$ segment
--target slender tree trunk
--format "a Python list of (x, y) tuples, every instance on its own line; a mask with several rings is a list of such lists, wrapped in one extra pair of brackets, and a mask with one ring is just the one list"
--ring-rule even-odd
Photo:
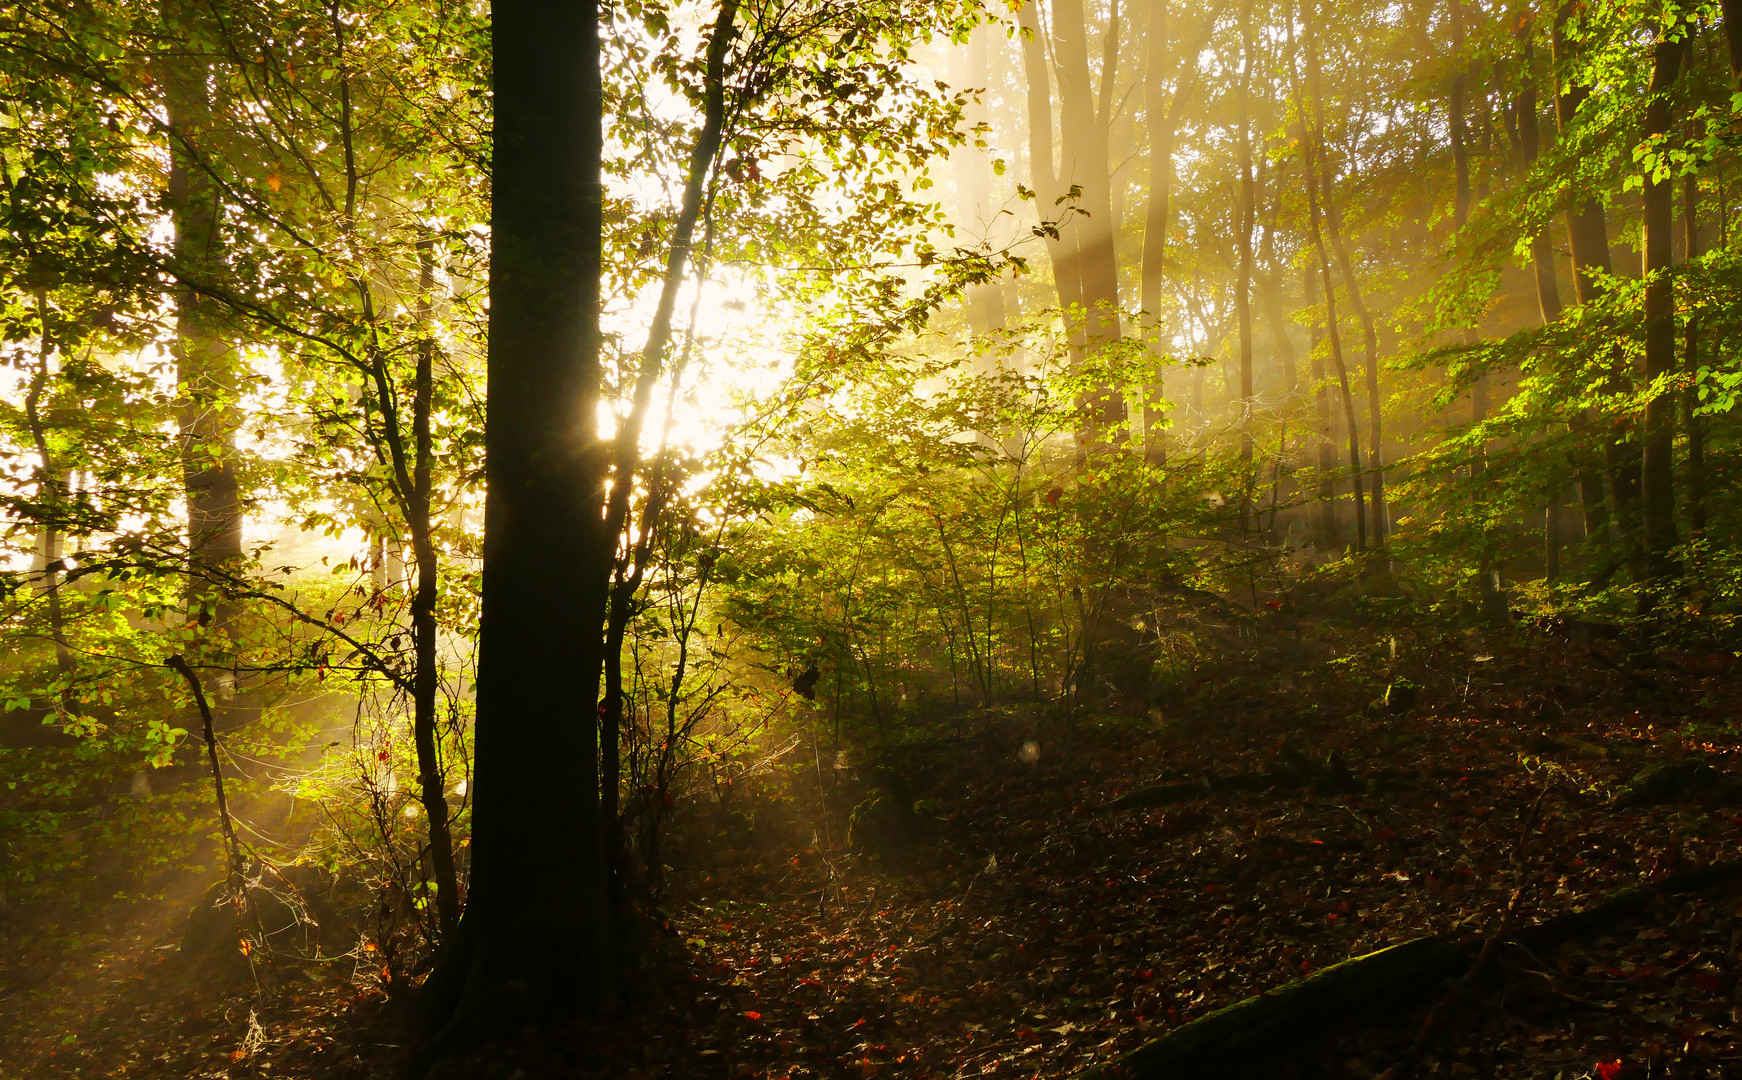
[[(1528, 172), (1540, 155), (1541, 138), (1538, 111), (1538, 103), (1533, 71), (1532, 25), (1527, 19), (1519, 30), (1520, 48), (1520, 82), (1516, 111), (1524, 169)], [(1531, 240), (1532, 267), (1540, 317), (1545, 325), (1558, 320), (1564, 309), (1555, 269), (1553, 245), (1546, 229), (1537, 233)]]
[[(1610, 243), (1602, 201), (1576, 198), (1566, 211), (1566, 237), (1573, 262), (1573, 297), (1582, 305), (1596, 299), (1603, 290), (1595, 272), (1610, 273)], [(1610, 531), (1610, 510), (1605, 502), (1595, 463), (1580, 460), (1578, 467), (1578, 497), (1585, 519), (1585, 539), (1607, 544)], [(1554, 100), (1556, 128), (1564, 139), (1577, 120), (1579, 107), (1591, 92), (1589, 88), (1568, 78)], [(1556, 13), (1549, 42), (1554, 46), (1554, 65), (1557, 81), (1571, 68), (1573, 57), (1564, 29), (1571, 16), (1571, 3), (1564, 3)], [(1608, 441), (1604, 442), (1604, 462), (1617, 504), (1627, 495), (1627, 482), (1615, 489), (1617, 475), (1610, 465), (1623, 457), (1619, 449)], [(1570, 422), (1579, 431), (1590, 429), (1590, 418), (1581, 413)]]
[[(662, 374), (678, 295), (694, 260), (695, 231), (702, 215), (708, 181), (722, 149), (726, 103), (726, 58), (737, 31), (738, 0), (724, 0), (710, 35), (706, 67), (703, 123), (691, 152), (680, 206), (654, 316), (642, 353), (629, 416), (624, 419), (616, 439), (614, 468), (604, 530), (614, 548), (626, 540), (631, 501), (640, 459), (640, 439), (654, 390)], [(605, 692), (601, 707), (601, 844), (606, 858), (610, 907), (615, 915), (623, 914), (621, 840), (619, 828), (620, 742), (623, 716), (622, 651), (634, 595), (639, 590), (664, 501), (663, 489), (650, 482), (635, 549), (615, 564), (606, 623)]]
[(413, 393), (414, 474), (407, 509), (407, 524), (413, 548), (417, 579), (410, 610), (416, 663), (413, 675), (414, 740), (418, 763), (421, 802), (428, 821), (430, 862), (435, 880), (438, 923), (444, 937), (450, 934), (459, 920), (460, 902), (438, 739), (440, 667), (438, 657), (439, 630), (436, 615), (439, 567), (434, 544), (432, 504), (434, 450), (431, 431), (436, 343), (431, 319), (434, 282), (433, 243), (427, 239), (420, 243), (420, 313), (424, 334), (418, 344)]
[[(1120, 336), (1115, 242), (1111, 227), (1109, 156), (1106, 117), (1098, 115), (1088, 62), (1088, 36), (1083, 0), (1054, 0), (1052, 7), (1052, 42), (1060, 105), (1061, 133), (1061, 184), (1081, 188), (1079, 205), (1085, 213), (1074, 218), (1071, 225), (1078, 235), (1077, 261), (1087, 337), (1093, 343), (1115, 340)], [(1109, 33), (1118, 33), (1116, 5)]]
[[(1077, 233), (1076, 268), (1081, 291), (1085, 345), (1089, 351), (1099, 350), (1121, 337), (1115, 238), (1112, 226), (1111, 184), (1109, 170), (1108, 117), (1098, 113), (1088, 61), (1088, 33), (1083, 0), (1054, 0), (1052, 7), (1052, 36), (1054, 67), (1059, 94), (1061, 127), (1061, 184), (1079, 189), (1078, 204), (1083, 212), (1072, 219), (1071, 228)], [(1125, 421), (1123, 397), (1117, 388), (1102, 386), (1088, 393), (1081, 403), (1087, 413), (1088, 429), (1080, 436), (1084, 456), (1102, 443), (1108, 431)], [(1116, 39), (1119, 32), (1118, 6), (1114, 0), (1108, 32)]]
[(1017, 12), (1025, 82), (1026, 112), (1030, 170), (1039, 216), (1047, 232), (1046, 244), (1058, 301), (1068, 328), (1073, 320), (1072, 312), (1081, 310), (1083, 293), (1077, 249), (1078, 231), (1060, 218), (1067, 189), (1060, 179), (1055, 164), (1054, 129), (1050, 71), (1046, 58), (1044, 32), (1039, 23), (1037, 9), (1039, 0), (1027, 0)]
[[(1338, 380), (1347, 432), (1354, 511), (1356, 552), (1365, 552), (1368, 534), (1363, 495), (1363, 477), (1359, 446), (1359, 433), (1351, 389), (1343, 354), (1331, 268), (1321, 226), (1321, 213), (1317, 193), (1317, 155), (1322, 152), (1310, 127), (1303, 106), (1300, 119), (1305, 186), (1310, 236), (1324, 288), (1326, 312), (1325, 322), (1332, 365)], [(1310, 65), (1316, 65), (1316, 17), (1305, 20), (1306, 44)]]
[[(1460, 235), (1468, 222), (1471, 205), (1471, 179), (1467, 124), (1468, 77), (1463, 54), (1465, 41), (1463, 0), (1449, 0), (1453, 73), (1448, 96), (1449, 130), (1454, 170), (1454, 230)], [(1471, 386), (1471, 423), (1478, 424), (1485, 420), (1488, 409), (1486, 373), (1477, 375)], [(1473, 475), (1481, 471), (1485, 462), (1485, 449), (1478, 448), (1469, 465)], [(1474, 329), (1466, 329), (1465, 342), (1473, 345), (1477, 337)]]
[(1239, 173), (1236, 246), (1238, 267), (1234, 302), (1238, 333), (1240, 400), (1240, 455), (1242, 471), (1239, 516), (1242, 541), (1247, 535), (1252, 500), (1254, 443), (1252, 431), (1253, 411), (1253, 345), (1251, 301), (1254, 259), (1252, 237), (1255, 215), (1255, 190), (1252, 163), (1249, 97), (1253, 49), (1251, 4), (1249, 0), (1241, 8), (1241, 56), (1237, 106), (1238, 116), (1237, 165)]
[[(989, 162), (984, 154), (966, 145), (951, 154), (951, 165), (963, 211), (976, 230), (989, 229), (999, 214), (991, 203)], [(993, 281), (968, 287), (965, 298), (971, 327), (978, 333), (987, 333), (1004, 328), (1007, 319), (1003, 282)], [(955, 75), (964, 84), (957, 89), (986, 90), (989, 86), (989, 35), (996, 28), (990, 24), (974, 28)], [(967, 116), (971, 124), (979, 122), (984, 112), (979, 105), (970, 105)]]
[[(1150, 20), (1145, 48), (1144, 88), (1145, 120), (1148, 131), (1149, 178), (1140, 269), (1140, 303), (1144, 320), (1143, 331), (1153, 355), (1160, 356), (1168, 351), (1161, 322), (1166, 273), (1166, 244), (1174, 170), (1173, 149), (1177, 128), (1198, 84), (1196, 58), (1214, 23), (1214, 13), (1206, 17), (1197, 33), (1175, 57), (1168, 40), (1167, 0), (1150, 0)], [(1163, 407), (1164, 389), (1159, 373), (1155, 385), (1149, 389), (1144, 414), (1147, 459), (1153, 464), (1164, 465), (1166, 460)], [(1177, 70), (1170, 94), (1168, 73)]]
[(215, 801), (228, 860), (227, 885), (238, 908), (245, 903), (246, 887), (246, 864), (228, 805), (218, 750), (213, 713), (203, 689), (202, 681), (183, 656), (178, 654), (167, 657), (164, 664), (180, 675), (188, 685), (201, 719), (201, 728), (215, 791)]
[(482, 1011), (512, 1017), (599, 1002), (613, 986), (618, 951), (609, 923), (601, 834), (596, 728), (606, 600), (616, 551), (603, 526), (609, 455), (598, 428), (601, 381), (599, 319), (602, 243), (602, 96), (598, 0), (497, 0), (493, 7), (494, 106), (484, 552), (475, 731), (472, 870), (468, 907), (423, 990), (424, 1019), (444, 1031), (426, 1057), (469, 1028)]
[(27, 429), (38, 457), (37, 498), (42, 510), (38, 547), (41, 564), (35, 587), (44, 599), (51, 638), (54, 644), (57, 670), (65, 684), (60, 696), (62, 707), (68, 712), (77, 712), (71, 682), (76, 664), (67, 637), (61, 593), (63, 562), (62, 542), (71, 475), (54, 462), (42, 412), (42, 399), (51, 378), (50, 361), (53, 351), (47, 290), (38, 288), (35, 296), (40, 329), (38, 363), (30, 378), (23, 403)]
[(1308, 307), (1314, 311), (1310, 340), (1310, 356), (1314, 393), (1316, 437), (1318, 532), (1322, 548), (1326, 551), (1333, 551), (1340, 541), (1336, 513), (1334, 478), (1336, 463), (1334, 413), (1331, 404), (1321, 345), (1323, 324), (1318, 313), (1320, 308), (1319, 279), (1316, 267), (1309, 261), (1303, 264), (1304, 291)]
[[(1674, 282), (1671, 275), (1674, 187), (1673, 176), (1658, 177), (1648, 169), (1643, 179), (1643, 242), (1645, 379), (1649, 385), (1674, 373), (1676, 367)], [(1673, 550), (1677, 541), (1674, 511), (1674, 416), (1677, 400), (1673, 393), (1654, 394), (1645, 407), (1641, 501), (1643, 532), (1651, 577), (1659, 583), (1674, 573)], [(1684, 36), (1674, 41), (1662, 36), (1656, 46), (1643, 134), (1647, 141), (1668, 139), (1672, 122), (1671, 92), (1680, 74), (1691, 38)]]
[[(1534, 65), (1534, 20), (1528, 13), (1518, 17), (1517, 29), (1519, 85), (1515, 102), (1515, 123), (1523, 172), (1528, 173), (1540, 155), (1541, 137)], [(1554, 263), (1554, 252), (1547, 229), (1537, 233), (1531, 240), (1532, 267), (1540, 317), (1544, 325), (1558, 321), (1564, 310)], [(1551, 489), (1544, 511), (1544, 552), (1545, 578), (1552, 582), (1560, 577), (1564, 529), (1561, 517), (1562, 490), (1556, 486)], [(1579, 468), (1580, 491), (1588, 487), (1595, 495), (1597, 505), (1601, 506), (1601, 478), (1593, 469)]]
[[(1612, 265), (1607, 236), (1606, 215), (1601, 201), (1591, 196), (1568, 207), (1568, 236), (1574, 272), (1575, 296), (1581, 305), (1595, 300), (1603, 290), (1599, 277), (1611, 273)], [(1637, 526), (1639, 481), (1637, 457), (1630, 444), (1631, 423), (1620, 419), (1606, 435), (1603, 452), (1615, 525), (1622, 535), (1623, 549), (1636, 573), (1644, 570), (1634, 553), (1637, 546)], [(1578, 110), (1589, 93), (1588, 87), (1567, 77), (1573, 61), (1564, 26), (1574, 11), (1570, 1), (1558, 10), (1552, 33), (1557, 78), (1566, 79), (1556, 101), (1557, 126), (1564, 140), (1576, 122)], [(1581, 482), (1581, 500), (1584, 504), (1587, 536), (1606, 537), (1610, 515), (1592, 501), (1593, 493)], [(1631, 385), (1622, 357), (1617, 352), (1604, 387), (1611, 393), (1625, 392)]]
[(196, 286), (217, 283), (225, 267), (221, 194), (209, 171), (213, 165), (207, 145), (212, 124), (202, 8), (189, 0), (163, 0), (163, 19), (187, 45), (188, 54), (168, 58), (160, 69), (169, 138), (167, 197), (174, 237), (171, 256), (178, 283), (174, 291), (175, 335), (170, 351), (176, 363), (178, 430), (183, 466), (190, 564), (189, 601), (202, 623), (222, 633), (229, 630), (237, 610), (213, 580), (232, 570), (242, 551), (242, 512), (235, 464), (238, 421), (235, 355), (223, 338), (223, 323), (217, 301), (202, 295)]
[(1283, 288), (1284, 274), (1283, 261), (1275, 245), (1284, 191), (1286, 187), (1286, 161), (1278, 161), (1273, 168), (1275, 197), (1264, 225), (1264, 236), (1261, 261), (1267, 270), (1258, 276), (1260, 300), (1275, 343), (1275, 353), (1280, 389), (1292, 402), (1299, 394), (1299, 375), (1294, 341), (1290, 332), (1290, 322), (1285, 307)]
[[(1687, 443), (1686, 478), (1686, 502), (1689, 531), (1696, 537), (1704, 534), (1707, 525), (1705, 499), (1704, 420), (1698, 413), (1699, 403), (1698, 384), (1701, 340), (1699, 315), (1690, 312), (1685, 322), (1684, 337), (1684, 367), (1686, 386), (1683, 396)], [(1683, 221), (1686, 258), (1690, 265), (1703, 255), (1698, 225), (1699, 179), (1698, 174), (1690, 173), (1684, 178), (1684, 200)]]
[(1386, 528), (1382, 457), (1383, 422), (1376, 323), (1366, 304), (1343, 233), (1334, 197), (1334, 169), (1323, 147), (1324, 117), (1320, 87), (1321, 79), (1316, 48), (1309, 51), (1309, 89), (1314, 99), (1320, 135), (1320, 175), (1324, 204), (1324, 217), (1351, 304), (1362, 326), (1370, 433), (1368, 466), (1370, 479), (1372, 538), (1374, 547), (1383, 547)]

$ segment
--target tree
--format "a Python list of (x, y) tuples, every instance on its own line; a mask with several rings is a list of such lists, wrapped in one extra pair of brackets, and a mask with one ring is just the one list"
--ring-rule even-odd
[(603, 234), (602, 139), (599, 4), (506, 0), (495, 5), (492, 24), (495, 123), (493, 141), (484, 562), (475, 749), (472, 884), (467, 908), (424, 991), (423, 1013), (431, 1027), (455, 1033), (505, 996), (528, 1008), (549, 1009), (602, 999), (615, 981), (618, 948), (610, 925), (601, 838), (595, 709), (603, 657), (602, 625), (615, 545), (603, 522), (610, 454), (597, 426), (600, 379), (599, 309)]
[[(1663, 157), (1662, 141), (1670, 134), (1673, 122), (1671, 94), (1683, 66), (1692, 36), (1685, 25), (1661, 26), (1655, 49), (1643, 135), (1646, 151), (1643, 201), (1644, 353), (1644, 380), (1650, 387), (1673, 373), (1676, 367), (1676, 336), (1674, 287), (1670, 276), (1675, 182)], [(1641, 494), (1643, 541), (1650, 561), (1648, 571), (1656, 584), (1673, 574), (1672, 551), (1676, 543), (1674, 483), (1674, 419), (1676, 400), (1672, 393), (1654, 393), (1647, 403), (1644, 415)]]

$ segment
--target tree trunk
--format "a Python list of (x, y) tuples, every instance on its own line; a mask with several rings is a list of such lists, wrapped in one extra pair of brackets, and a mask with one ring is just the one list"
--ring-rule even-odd
[(1310, 262), (1303, 262), (1304, 291), (1308, 307), (1314, 311), (1309, 352), (1314, 389), (1318, 518), (1318, 531), (1321, 547), (1327, 551), (1334, 550), (1338, 542), (1334, 479), (1336, 460), (1334, 422), (1322, 352), (1322, 324), (1319, 319), (1319, 279), (1316, 267)]
[(1386, 529), (1382, 459), (1383, 419), (1378, 367), (1376, 323), (1365, 302), (1343, 232), (1334, 197), (1334, 168), (1323, 149), (1324, 117), (1319, 58), (1316, 49), (1309, 49), (1308, 64), (1309, 90), (1313, 97), (1319, 131), (1320, 169), (1324, 216), (1351, 304), (1362, 327), (1365, 362), (1370, 433), (1368, 466), (1370, 479), (1372, 539), (1375, 548), (1383, 546)]
[[(1169, 223), (1171, 190), (1174, 177), (1173, 148), (1178, 125), (1197, 86), (1196, 58), (1214, 23), (1214, 12), (1205, 19), (1195, 37), (1180, 51), (1177, 66), (1168, 39), (1167, 0), (1150, 0), (1150, 17), (1145, 52), (1144, 85), (1145, 120), (1148, 131), (1149, 186), (1146, 200), (1144, 234), (1140, 268), (1140, 298), (1144, 333), (1152, 354), (1159, 357), (1168, 351), (1162, 336), (1161, 311), (1166, 275), (1166, 236)], [(1165, 441), (1162, 435), (1164, 390), (1159, 373), (1155, 385), (1149, 389), (1144, 414), (1146, 453), (1151, 464), (1165, 465)], [(1167, 74), (1178, 66), (1170, 95)]]
[[(1648, 385), (1672, 374), (1676, 368), (1674, 283), (1671, 274), (1673, 224), (1674, 178), (1647, 168), (1643, 180), (1644, 362)], [(1641, 498), (1643, 533), (1651, 578), (1659, 583), (1674, 573), (1673, 550), (1677, 541), (1674, 514), (1674, 416), (1677, 400), (1673, 393), (1654, 394), (1645, 407)], [(1670, 97), (1688, 51), (1689, 37), (1672, 40), (1662, 36), (1656, 45), (1643, 134), (1646, 141), (1663, 141), (1670, 135), (1672, 103)]]
[(1067, 330), (1076, 341), (1073, 320), (1083, 305), (1083, 290), (1078, 252), (1079, 232), (1069, 220), (1059, 224), (1067, 189), (1055, 169), (1051, 80), (1045, 53), (1045, 44), (1036, 11), (1039, 0), (1028, 0), (1017, 12), (1026, 90), (1027, 120), (1031, 178), (1038, 205), (1037, 210), (1047, 236), (1046, 245), (1053, 272), (1056, 295)]
[[(1541, 138), (1533, 67), (1532, 24), (1527, 18), (1518, 31), (1520, 46), (1520, 85), (1516, 102), (1516, 112), (1523, 166), (1526, 172), (1533, 166), (1540, 154)], [(1531, 243), (1532, 266), (1540, 316), (1545, 325), (1557, 321), (1564, 309), (1555, 269), (1552, 243), (1546, 229), (1533, 236)]]
[[(630, 535), (626, 530), (640, 459), (640, 439), (654, 390), (663, 373), (677, 297), (694, 260), (694, 232), (701, 217), (708, 180), (721, 154), (726, 103), (725, 61), (737, 31), (738, 0), (725, 0), (710, 35), (705, 74), (704, 119), (689, 159), (683, 194), (652, 323), (641, 354), (630, 414), (623, 419), (616, 441), (610, 499), (607, 507), (605, 531), (613, 550)], [(623, 913), (619, 818), (620, 746), (623, 705), (621, 654), (634, 596), (640, 586), (665, 497), (657, 484), (650, 482), (635, 552), (614, 563), (604, 650), (605, 691), (601, 706), (601, 841), (606, 862), (610, 903), (614, 916)]]
[[(1541, 138), (1534, 66), (1534, 20), (1529, 14), (1519, 17), (1517, 28), (1519, 85), (1514, 108), (1522, 170), (1528, 173), (1540, 155)], [(1532, 267), (1540, 317), (1545, 326), (1560, 319), (1564, 309), (1555, 269), (1552, 243), (1546, 229), (1537, 233), (1531, 240)], [(1544, 512), (1544, 555), (1545, 579), (1556, 581), (1561, 573), (1561, 552), (1564, 541), (1561, 514), (1562, 490), (1556, 485), (1551, 490)], [(1601, 503), (1601, 478), (1593, 469), (1578, 467), (1579, 490), (1592, 492), (1599, 507)]]
[[(1316, 157), (1322, 150), (1316, 143), (1316, 134), (1309, 126), (1304, 106), (1301, 110), (1301, 131), (1303, 164), (1310, 237), (1324, 289), (1326, 311), (1325, 322), (1331, 360), (1338, 382), (1347, 431), (1354, 511), (1356, 553), (1366, 550), (1367, 528), (1363, 496), (1363, 480), (1359, 446), (1359, 434), (1351, 389), (1344, 360), (1330, 262), (1324, 242), (1316, 180)], [(1309, 68), (1317, 65), (1315, 18), (1306, 18), (1305, 26)]]
[(596, 420), (601, 396), (599, 313), (602, 245), (602, 106), (598, 0), (498, 0), (493, 8), (494, 106), (484, 552), (475, 731), (472, 876), (468, 907), (424, 989), (425, 1022), (444, 1026), (435, 1048), (468, 1031), (481, 1014), (514, 1016), (599, 1002), (613, 985), (617, 950), (610, 929), (600, 842), (596, 728), (604, 614), (615, 548), (602, 527), (609, 459)]
[(435, 880), (438, 924), (444, 937), (450, 935), (459, 919), (460, 903), (438, 738), (439, 679), (437, 606), (439, 569), (433, 538), (432, 491), (433, 448), (431, 430), (436, 342), (431, 324), (431, 296), (434, 286), (433, 244), (426, 239), (419, 244), (420, 276), (419, 315), (425, 332), (418, 344), (413, 396), (414, 471), (406, 517), (418, 575), (411, 605), (415, 666), (413, 674), (414, 741), (418, 763), (421, 802), (428, 821), (430, 863)]
[[(1581, 305), (1592, 301), (1602, 293), (1598, 274), (1607, 275), (1612, 267), (1606, 228), (1606, 215), (1601, 201), (1593, 197), (1575, 203), (1568, 210), (1568, 236), (1574, 271), (1575, 295)], [(1631, 424), (1621, 419), (1608, 431), (1603, 450), (1615, 524), (1622, 534), (1623, 546), (1631, 566), (1643, 571), (1633, 553), (1637, 546), (1638, 462), (1630, 444)], [(1567, 137), (1590, 88), (1570, 79), (1556, 99), (1557, 126), (1563, 139)], [(1559, 9), (1551, 32), (1557, 73), (1569, 69), (1572, 59), (1564, 28), (1574, 9), (1569, 1)], [(1588, 537), (1605, 537), (1610, 517), (1581, 484)], [(1622, 357), (1616, 354), (1604, 388), (1612, 393), (1625, 392), (1631, 385)]]
[(226, 262), (221, 222), (221, 192), (211, 176), (207, 142), (212, 124), (201, 8), (188, 0), (164, 0), (163, 19), (188, 46), (188, 55), (170, 57), (160, 68), (169, 138), (167, 198), (174, 235), (172, 256), (177, 285), (174, 291), (175, 335), (170, 351), (176, 363), (178, 431), (184, 475), (190, 571), (188, 598), (202, 624), (225, 633), (233, 623), (236, 606), (225, 598), (217, 580), (232, 570), (242, 551), (242, 513), (235, 464), (235, 434), (239, 424), (234, 353), (223, 339), (218, 301), (202, 295), (196, 286), (216, 284)]
[(1249, 95), (1253, 50), (1250, 0), (1241, 9), (1241, 59), (1238, 93), (1238, 121), (1237, 164), (1239, 180), (1236, 241), (1238, 268), (1234, 302), (1238, 337), (1240, 397), (1240, 456), (1242, 472), (1239, 512), (1241, 536), (1244, 542), (1249, 526), (1253, 482), (1253, 349), (1251, 299), (1254, 260), (1252, 237), (1255, 214), (1255, 189), (1252, 165)]
[[(1059, 92), (1061, 128), (1061, 182), (1067, 187), (1079, 188), (1078, 205), (1082, 212), (1070, 224), (1077, 235), (1076, 266), (1080, 286), (1085, 344), (1090, 351), (1101, 349), (1121, 337), (1115, 238), (1113, 230), (1107, 116), (1099, 115), (1088, 62), (1088, 33), (1083, 0), (1054, 0), (1052, 7), (1052, 36), (1054, 67)], [(1103, 444), (1107, 433), (1125, 420), (1123, 397), (1117, 388), (1101, 386), (1088, 393), (1082, 402), (1087, 418), (1087, 428), (1080, 437), (1084, 454)], [(1116, 39), (1119, 31), (1118, 7), (1114, 1), (1107, 33)]]
[[(1700, 324), (1697, 314), (1690, 313), (1686, 320), (1684, 334), (1684, 369), (1686, 376), (1684, 395), (1685, 422), (1687, 435), (1686, 492), (1688, 528), (1695, 537), (1703, 535), (1707, 525), (1705, 499), (1704, 421), (1698, 412), (1699, 403), (1698, 384), (1700, 357)], [(1699, 180), (1697, 174), (1689, 173), (1684, 179), (1684, 203), (1683, 220), (1686, 260), (1690, 265), (1703, 256), (1698, 225)]]
[(26, 425), (38, 457), (37, 496), (42, 515), (38, 543), (41, 566), (35, 588), (44, 597), (50, 634), (55, 647), (56, 668), (64, 682), (60, 697), (62, 708), (69, 713), (78, 711), (71, 684), (76, 666), (66, 634), (61, 594), (63, 563), (62, 544), (70, 484), (70, 472), (55, 466), (40, 405), (50, 379), (50, 360), (53, 350), (46, 288), (36, 289), (36, 304), (40, 327), (38, 364), (29, 381), (23, 404)]
[(1733, 92), (1742, 90), (1742, 0), (1720, 0), (1720, 6), (1731, 79), (1731, 88)]
[(1264, 225), (1264, 237), (1261, 252), (1266, 271), (1258, 276), (1260, 300), (1275, 343), (1275, 355), (1280, 389), (1292, 403), (1299, 393), (1299, 376), (1294, 342), (1290, 332), (1290, 322), (1284, 303), (1284, 261), (1276, 249), (1276, 238), (1286, 182), (1285, 161), (1278, 161), (1274, 167), (1274, 188), (1276, 195)]
[[(1464, 65), (1465, 30), (1462, 0), (1449, 0), (1453, 73), (1448, 97), (1449, 131), (1454, 169), (1454, 231), (1461, 234), (1468, 221), (1471, 204), (1471, 183), (1466, 112), (1467, 108), (1468, 78)], [(1486, 373), (1477, 375), (1471, 386), (1471, 423), (1480, 425), (1488, 411)], [(1478, 448), (1469, 464), (1472, 475), (1479, 473), (1485, 464), (1485, 448)], [(1466, 344), (1473, 344), (1476, 339), (1475, 331), (1468, 328), (1465, 332)]]
[[(1094, 345), (1119, 338), (1119, 313), (1115, 243), (1111, 225), (1109, 158), (1106, 118), (1097, 113), (1087, 54), (1088, 33), (1082, 0), (1055, 0), (1052, 9), (1052, 41), (1060, 104), (1061, 140), (1060, 179), (1064, 186), (1080, 187), (1079, 206), (1084, 213), (1074, 218), (1071, 226), (1078, 235), (1077, 262), (1087, 339)], [(1115, 6), (1109, 32), (1117, 34), (1118, 22)]]
[[(951, 163), (962, 211), (976, 230), (988, 230), (999, 214), (991, 202), (989, 161), (971, 144), (952, 151)], [(967, 287), (965, 298), (970, 324), (976, 333), (984, 334), (1003, 328), (1007, 319), (1003, 282), (993, 281)], [(989, 24), (974, 28), (955, 75), (963, 84), (956, 89), (982, 91), (989, 87), (989, 36), (995, 27)], [(978, 122), (984, 114), (983, 108), (970, 103), (967, 114), (970, 123)]]

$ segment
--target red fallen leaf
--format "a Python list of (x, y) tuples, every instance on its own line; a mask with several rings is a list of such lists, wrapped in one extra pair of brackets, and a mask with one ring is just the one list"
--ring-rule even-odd
[(752, 1021), (761, 1021), (762, 1017), (761, 1013), (757, 1011), (746, 1011), (743, 1016)]
[(1612, 1062), (1598, 1062), (1595, 1067), (1595, 1075), (1598, 1080), (1619, 1080), (1622, 1072), (1623, 1063), (1620, 1058)]

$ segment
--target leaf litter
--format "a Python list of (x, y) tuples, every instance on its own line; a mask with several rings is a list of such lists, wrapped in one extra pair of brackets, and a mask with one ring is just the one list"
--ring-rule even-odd
[[(1167, 726), (1121, 721), (1043, 722), (1015, 711), (982, 714), (963, 726), (964, 744), (913, 750), (915, 790), (935, 812), (909, 847), (869, 856), (814, 841), (844, 835), (846, 810), (864, 791), (842, 773), (819, 799), (814, 773), (775, 774), (740, 798), (755, 811), (755, 829), (674, 836), (673, 897), (635, 994), (606, 1016), (559, 1027), (532, 1025), (435, 1072), (450, 1077), (1068, 1077), (1105, 1063), (1182, 1024), (1345, 959), (1426, 933), (1490, 931), (1516, 889), (1523, 918), (1535, 922), (1679, 869), (1742, 857), (1742, 812), (1725, 797), (1617, 809), (1616, 797), (1642, 768), (1695, 755), (1720, 772), (1742, 777), (1735, 731), (1734, 658), (1681, 657), (1648, 699), (1632, 680), (1534, 638), (1484, 643), (1482, 658), (1424, 666), (1420, 699), (1401, 713), (1372, 706), (1373, 686), (1330, 667), (1295, 677), (1289, 691), (1253, 697), (1236, 670), (1213, 682)], [(1640, 914), (1542, 953), (1506, 946), (1476, 995), (1450, 1011), (1414, 1072), (1421, 1076), (1658, 1078), (1742, 1075), (1742, 896), (1732, 887), (1656, 903)], [(407, 1044), (377, 986), (336, 971), (267, 1000), (189, 998), (168, 1007), (150, 969), (151, 944), (137, 944), (123, 989), (72, 1015), (49, 989), (31, 993), (38, 1019), (7, 1021), (35, 1049), (8, 1076), (393, 1076)], [(1401, 1058), (1431, 1000), (1363, 1017), (1276, 1051), (1269, 1076), (1374, 1077)], [(1335, 755), (1360, 784), (1206, 785), (1203, 797), (1146, 811), (1100, 812), (1108, 803), (1145, 786), (1278, 774), (1289, 760)], [(1540, 798), (1528, 843), (1520, 833)]]

